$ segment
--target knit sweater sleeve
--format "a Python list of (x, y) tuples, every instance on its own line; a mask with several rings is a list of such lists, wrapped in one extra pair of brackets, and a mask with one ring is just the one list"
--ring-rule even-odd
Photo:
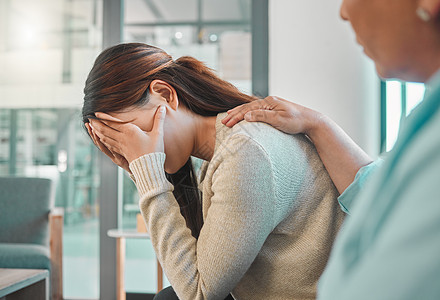
[(180, 299), (224, 299), (234, 288), (247, 271), (262, 247), (267, 237), (274, 228), (274, 185), (271, 162), (263, 148), (255, 142), (244, 136), (238, 135), (230, 139), (221, 147), (220, 154), (214, 156), (212, 163), (217, 166), (212, 178), (212, 191), (211, 204), (205, 217), (204, 224), (198, 239), (193, 238), (182, 217), (177, 203), (172, 193), (172, 186), (165, 178), (163, 166), (165, 154), (155, 153), (143, 156), (132, 162), (130, 166), (141, 194), (140, 207), (157, 256), (170, 282)]

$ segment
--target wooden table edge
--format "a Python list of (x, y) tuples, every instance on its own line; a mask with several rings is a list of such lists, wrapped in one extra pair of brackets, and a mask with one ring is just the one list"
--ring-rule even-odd
[(49, 276), (49, 271), (45, 269), (16, 269), (0, 268), (0, 272), (3, 271), (11, 271), (11, 272), (19, 270), (20, 271), (26, 270), (30, 272), (30, 276), (25, 278), (21, 280), (20, 281), (8, 286), (2, 286), (2, 283), (0, 283), (0, 298), (11, 294), (35, 283), (42, 280), (48, 280)]

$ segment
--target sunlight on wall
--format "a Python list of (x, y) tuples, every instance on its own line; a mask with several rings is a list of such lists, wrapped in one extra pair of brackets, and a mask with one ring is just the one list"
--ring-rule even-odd
[(409, 115), (409, 114), (422, 100), (425, 92), (425, 88), (424, 84), (420, 83), (408, 83), (407, 86), (407, 100), (406, 98), (407, 104), (407, 110), (406, 114)]
[(388, 81), (387, 84), (387, 90), (386, 95), (387, 103), (386, 120), (387, 118), (386, 131), (387, 140), (386, 143), (386, 151), (391, 150), (395, 143), (397, 138), (399, 129), (402, 110), (402, 101), (401, 103), (402, 96), (401, 83), (397, 81)]

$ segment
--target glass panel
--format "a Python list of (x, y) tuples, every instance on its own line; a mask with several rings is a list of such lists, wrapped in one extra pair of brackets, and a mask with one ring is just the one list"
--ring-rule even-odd
[(11, 133), (9, 129), (10, 127), (11, 118), (10, 114), (10, 110), (0, 110), (0, 174), (9, 174), (9, 168), (10, 162), (9, 164), (10, 145), (9, 140), (10, 142), (10, 135)]
[(6, 155), (2, 156), (2, 165), (0, 171), (0, 176), (14, 175), (18, 176), (51, 178), (55, 185), (55, 206), (65, 208), (64, 219), (65, 223), (63, 235), (63, 266), (64, 294), (66, 298), (98, 298), (98, 210), (96, 197), (99, 179), (96, 157), (97, 151), (79, 125), (79, 109), (23, 109), (0, 109), (0, 115), (5, 116), (1, 123), (1, 142), (0, 147)]
[[(201, 0), (182, 1), (178, 0), (125, 0), (124, 42), (142, 42), (162, 48), (176, 59), (185, 55), (192, 56), (204, 62), (218, 73), (220, 77), (231, 82), (243, 91), (250, 94), (252, 90), (251, 79), (251, 27), (250, 23), (251, 9), (251, 0), (229, 0), (225, 1)], [(130, 292), (154, 292), (156, 287), (156, 279), (155, 256), (150, 242), (133, 240), (128, 239), (126, 243), (127, 250), (126, 257), (126, 270), (125, 274), (126, 290)], [(139, 212), (137, 191), (131, 179), (122, 174), (123, 190), (121, 202), (122, 211), (122, 225), (124, 229), (135, 228), (136, 224), (135, 216)]]
[[(158, 17), (155, 15), (151, 9), (151, 5), (156, 5), (152, 1), (138, 0), (131, 0), (125, 2), (124, 9), (124, 16), (125, 14), (124, 21), (128, 24), (137, 23), (154, 22), (158, 21)], [(150, 5), (149, 7), (148, 2)]]
[(57, 131), (56, 123), (58, 118), (55, 110), (17, 110), (17, 117), (16, 157), (16, 174), (21, 176), (50, 177), (57, 183), (59, 177), (55, 158)]
[(160, 22), (195, 22), (197, 19), (197, 0), (184, 0), (186, 1), (178, 0), (130, 0), (125, 2), (124, 9), (125, 17), (124, 24), (145, 23), (152, 24)]
[(203, 0), (202, 3), (203, 14), (202, 15), (203, 21), (240, 21), (249, 20), (250, 16), (250, 0), (224, 0), (220, 1), (216, 0)]
[(184, 1), (178, 0), (149, 0), (157, 5), (158, 14), (159, 18), (158, 21), (174, 22), (191, 21), (196, 21), (197, 17), (197, 9), (199, 0), (188, 0)]
[(401, 83), (397, 81), (388, 81), (386, 89), (386, 102), (387, 106), (386, 123), (386, 138), (386, 151), (390, 151), (394, 145), (397, 138), (399, 129), (401, 116), (402, 112), (402, 92)]
[(0, 73), (0, 176), (10, 175), (48, 177), (54, 180), (56, 188), (56, 206), (65, 208), (65, 223), (63, 241), (63, 265), (64, 297), (68, 299), (76, 298), (99, 299), (98, 219), (97, 192), (99, 178), (96, 158), (97, 151), (81, 127), (80, 108), (82, 104), (84, 83), (95, 58), (102, 48), (102, 0), (52, 0), (40, 1), (18, 0), (0, 0), (0, 69), (8, 71)]

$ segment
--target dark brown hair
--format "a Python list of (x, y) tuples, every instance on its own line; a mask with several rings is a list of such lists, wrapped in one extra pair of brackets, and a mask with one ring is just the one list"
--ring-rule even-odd
[[(221, 79), (210, 69), (206, 65), (194, 58), (185, 56), (173, 61), (172, 57), (160, 48), (140, 43), (129, 43), (113, 46), (103, 51), (97, 58), (87, 78), (84, 90), (84, 102), (82, 112), (83, 122), (87, 123), (89, 118), (94, 118), (96, 112), (112, 113), (122, 111), (128, 108), (141, 106), (149, 102), (149, 85), (153, 80), (158, 79), (165, 81), (176, 90), (180, 103), (194, 113), (203, 116), (215, 116), (219, 113), (224, 112), (237, 106), (251, 101), (256, 98), (240, 92), (237, 88), (228, 82)], [(190, 158), (185, 165), (175, 174), (167, 174), (167, 178), (174, 186), (174, 195), (181, 208), (181, 213), (185, 218), (187, 226), (191, 229), (193, 236), (198, 237), (202, 225), (200, 193), (197, 187), (197, 181)]]

